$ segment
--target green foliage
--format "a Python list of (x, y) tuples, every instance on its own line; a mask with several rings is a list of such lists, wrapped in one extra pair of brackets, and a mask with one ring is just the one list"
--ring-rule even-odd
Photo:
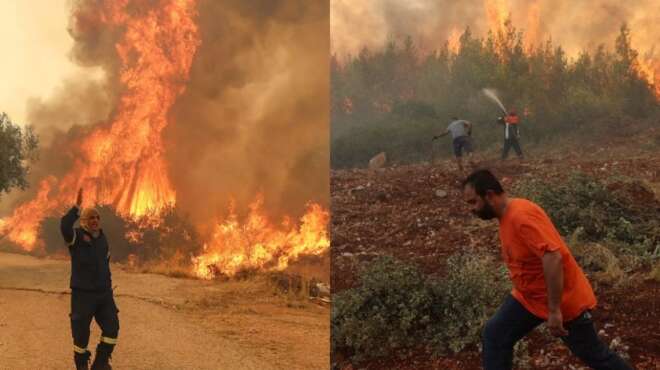
[(13, 188), (25, 189), (28, 185), (26, 178), (29, 170), (29, 161), (36, 159), (36, 151), (38, 144), (38, 139), (30, 127), (22, 129), (14, 123), (5, 112), (0, 114), (0, 193), (4, 192), (8, 192)]
[[(650, 256), (656, 254), (660, 241), (660, 222), (657, 217), (655, 206), (645, 203), (655, 201), (651, 192), (637, 182), (631, 181), (613, 181), (609, 184), (591, 176), (581, 173), (574, 173), (567, 179), (550, 182), (542, 180), (530, 180), (517, 186), (515, 192), (538, 203), (548, 214), (561, 234), (565, 236), (571, 235), (578, 230), (581, 239), (588, 242), (606, 242), (626, 253), (630, 253), (640, 256)], [(641, 201), (634, 198), (640, 196), (647, 198)]]
[(448, 351), (459, 352), (467, 346), (480, 342), (480, 334), (484, 324), (493, 313), (511, 287), (508, 279), (506, 270), (503, 266), (499, 266), (489, 257), (478, 255), (452, 255), (447, 262), (447, 275), (441, 280), (432, 283), (434, 297), (438, 297), (440, 305), (436, 306), (437, 326), (433, 339), (437, 351), (442, 352)]
[[(659, 106), (651, 87), (641, 73), (637, 53), (630, 45), (630, 30), (624, 25), (611, 53), (603, 45), (591, 53), (584, 51), (574, 60), (569, 60), (564, 50), (548, 41), (527, 51), (522, 46), (523, 35), (508, 21), (505, 32), (489, 35), (484, 39), (475, 37), (468, 27), (460, 39), (460, 47), (456, 53), (446, 47), (431, 54), (421, 54), (409, 38), (403, 43), (390, 42), (383, 50), (364, 50), (358, 55), (340, 62), (334, 58), (331, 65), (331, 163), (334, 168), (364, 166), (370, 157), (384, 150), (390, 159), (397, 162), (413, 162), (428, 159), (429, 138), (445, 130), (453, 115), (475, 123), (474, 140), (478, 148), (501, 145), (502, 131), (495, 121), (502, 111), (495, 104), (483, 96), (482, 88), (494, 88), (507, 108), (516, 107), (522, 115), (521, 130), (525, 143), (535, 143), (562, 135), (569, 135), (578, 129), (599, 130), (619, 134), (620, 123), (625, 118), (640, 119), (658, 114)], [(605, 127), (604, 123), (613, 121), (619, 124)], [(450, 155), (449, 145), (444, 155)]]
[(471, 344), (479, 342), (479, 334), (485, 321), (500, 302), (508, 288), (501, 275), (502, 270), (495, 269), (490, 259), (480, 256), (453, 256), (448, 261), (448, 269), (446, 277), (440, 280), (428, 279), (413, 265), (397, 261), (390, 257), (382, 257), (373, 261), (360, 276), (359, 286), (337, 294), (333, 300), (332, 317), (332, 349), (351, 354), (353, 360), (358, 361), (394, 353), (404, 355), (409, 348), (430, 345), (435, 352), (458, 351)]
[(393, 351), (411, 347), (425, 338), (429, 338), (435, 324), (433, 315), (435, 302), (431, 289), (421, 272), (414, 266), (397, 261), (389, 257), (374, 260), (360, 276), (360, 286), (337, 294), (333, 300), (332, 315), (332, 342), (334, 349), (351, 351), (356, 361), (383, 356)]

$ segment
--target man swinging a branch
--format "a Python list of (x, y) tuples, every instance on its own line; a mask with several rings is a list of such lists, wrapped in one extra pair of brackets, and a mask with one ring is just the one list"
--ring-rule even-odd
[[(77, 194), (76, 204), (61, 219), (61, 233), (68, 247), (71, 258), (71, 312), (70, 316), (73, 340), (74, 360), (77, 370), (83, 369), (87, 370), (91, 354), (87, 348), (90, 334), (91, 319), (95, 319), (102, 331), (100, 342), (97, 346), (95, 358), (91, 370), (111, 370), (110, 358), (117, 340), (119, 327), (118, 310), (114, 300), (112, 288), (109, 261), (110, 256), (108, 242), (105, 235), (100, 227), (100, 214), (95, 208), (86, 208), (81, 211), (81, 207), (83, 200), (83, 192), (81, 188)], [(80, 227), (74, 228), (74, 224), (80, 216)]]

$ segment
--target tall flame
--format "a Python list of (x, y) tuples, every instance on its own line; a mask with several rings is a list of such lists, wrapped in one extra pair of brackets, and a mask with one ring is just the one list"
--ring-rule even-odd
[(157, 214), (165, 207), (175, 203), (176, 195), (168, 178), (161, 132), (168, 125), (167, 114), (175, 100), (184, 90), (194, 55), (200, 42), (197, 27), (193, 20), (195, 9), (195, 0), (159, 0), (152, 2), (153, 7), (148, 12), (136, 12), (133, 0), (106, 0), (86, 12), (76, 14), (77, 26), (92, 23), (125, 31), (115, 47), (121, 64), (120, 81), (124, 89), (115, 113), (108, 123), (94, 129), (88, 136), (73, 144), (71, 151), (75, 157), (72, 169), (60, 179), (50, 178), (42, 184), (37, 197), (15, 209), (13, 214), (3, 222), (2, 233), (29, 252), (36, 247), (39, 221), (74, 201), (77, 188), (84, 187), (87, 203), (112, 205), (121, 215), (132, 217)]
[(454, 27), (453, 27), (449, 35), (447, 42), (449, 51), (453, 53), (458, 53), (459, 51), (460, 45), (460, 41), (461, 33), (458, 28)]
[(530, 3), (527, 16), (527, 25), (525, 31), (525, 37), (524, 44), (527, 50), (531, 50), (539, 42), (540, 32), (540, 0), (535, 0), (537, 1)]
[(656, 56), (653, 49), (644, 56), (639, 58), (639, 71), (642, 77), (646, 79), (654, 88), (654, 92), (657, 99), (660, 100), (660, 58)]
[(212, 239), (205, 247), (205, 253), (193, 259), (195, 276), (209, 280), (220, 274), (228, 276), (233, 276), (241, 270), (283, 270), (288, 266), (290, 261), (294, 260), (302, 254), (309, 255), (319, 255), (325, 252), (329, 247), (330, 243), (327, 232), (327, 224), (330, 216), (319, 204), (310, 204), (298, 227), (286, 218), (279, 227), (271, 224), (262, 211), (263, 197), (259, 196), (250, 206), (250, 211), (245, 220), (242, 224), (231, 206), (230, 214), (225, 221), (216, 225)]
[(488, 22), (488, 28), (495, 33), (504, 32), (504, 28), (506, 20), (509, 15), (508, 6), (506, 0), (484, 0), (484, 5)]

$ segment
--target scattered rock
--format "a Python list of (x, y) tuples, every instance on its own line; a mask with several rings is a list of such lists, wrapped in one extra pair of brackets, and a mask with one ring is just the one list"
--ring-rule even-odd
[(386, 161), (386, 156), (385, 152), (382, 152), (370, 159), (369, 164), (369, 169), (375, 170), (381, 168), (385, 165)]
[(446, 191), (438, 189), (438, 190), (435, 191), (435, 195), (438, 197), (443, 198), (447, 196), (449, 194)]

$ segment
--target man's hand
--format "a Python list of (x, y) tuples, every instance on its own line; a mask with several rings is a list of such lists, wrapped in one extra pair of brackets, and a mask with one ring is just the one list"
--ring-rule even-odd
[(561, 311), (557, 310), (558, 311), (552, 311), (549, 313), (548, 320), (546, 324), (550, 332), (553, 336), (558, 337), (567, 336), (568, 332), (563, 326), (563, 317)]
[(77, 194), (76, 203), (76, 207), (80, 209), (80, 208), (82, 204), (83, 198), (83, 190), (84, 189), (80, 188)]

